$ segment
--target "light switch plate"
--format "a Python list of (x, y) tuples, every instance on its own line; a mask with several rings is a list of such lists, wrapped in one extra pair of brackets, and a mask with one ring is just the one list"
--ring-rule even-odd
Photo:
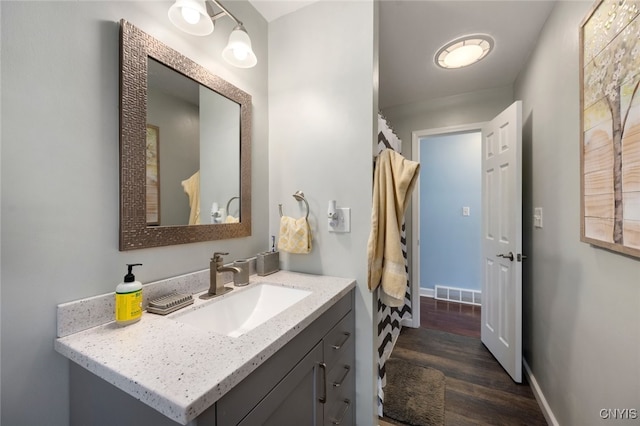
[(465, 216), (470, 216), (470, 207), (466, 206), (464, 207), (462, 207), (462, 215)]
[(543, 211), (542, 207), (537, 207), (535, 208), (534, 209), (534, 227), (539, 228), (543, 228)]

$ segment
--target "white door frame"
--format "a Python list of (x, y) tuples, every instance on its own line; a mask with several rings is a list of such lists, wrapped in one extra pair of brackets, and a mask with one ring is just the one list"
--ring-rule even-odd
[[(412, 234), (411, 243), (412, 275), (411, 286), (412, 302), (415, 300), (415, 295), (422, 296), (434, 297), (435, 295), (428, 291), (421, 293), (420, 280), (420, 249), (419, 245), (420, 227), (420, 180), (418, 179), (412, 195)], [(412, 134), (412, 160), (420, 163), (420, 139), (424, 137), (445, 135), (475, 131), (480, 132), (487, 122), (474, 123), (413, 131)], [(417, 307), (412, 303), (412, 317), (409, 323), (403, 325), (416, 328), (420, 327), (420, 311), (418, 302)]]

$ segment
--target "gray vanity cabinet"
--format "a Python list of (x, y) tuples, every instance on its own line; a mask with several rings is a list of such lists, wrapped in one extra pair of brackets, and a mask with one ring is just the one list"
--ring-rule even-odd
[[(275, 426), (338, 425), (350, 426), (354, 424), (355, 374), (355, 340), (354, 291), (352, 290), (296, 336), (197, 418), (190, 422), (188, 426), (254, 426), (271, 425)], [(70, 422), (71, 426), (174, 426), (179, 424), (74, 363), (70, 363), (70, 389), (71, 399)]]

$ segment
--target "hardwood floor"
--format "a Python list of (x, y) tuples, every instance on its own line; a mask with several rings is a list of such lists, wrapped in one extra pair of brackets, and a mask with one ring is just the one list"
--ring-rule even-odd
[(480, 339), (480, 332), (481, 310), (480, 306), (437, 300), (433, 298), (421, 297), (421, 319), (420, 324), (422, 328), (438, 330), (446, 332)]
[[(476, 425), (547, 425), (528, 383), (516, 384), (504, 370), (480, 341), (480, 307), (443, 301), (421, 297), (421, 327), (417, 329), (403, 328), (392, 355), (425, 366), (437, 369), (446, 375), (445, 412), (445, 424), (453, 426)], [(384, 417), (384, 420), (392, 424), (400, 424)]]

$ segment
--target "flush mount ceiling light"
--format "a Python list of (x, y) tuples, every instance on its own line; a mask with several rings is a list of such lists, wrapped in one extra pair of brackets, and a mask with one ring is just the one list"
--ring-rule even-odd
[(481, 34), (474, 34), (455, 39), (439, 49), (434, 59), (436, 64), (441, 67), (446, 69), (461, 68), (477, 62), (486, 56), (490, 52), (494, 45), (494, 41), (490, 36)]
[[(186, 33), (198, 36), (205, 36), (214, 31), (214, 23), (217, 19), (227, 16), (233, 20), (236, 24), (229, 37), (228, 45), (223, 49), (222, 57), (229, 63), (234, 66), (241, 68), (251, 68), (257, 64), (257, 59), (251, 47), (251, 41), (247, 32), (242, 23), (225, 8), (218, 0), (176, 0), (174, 4), (169, 8), (168, 14), (170, 21), (178, 28)], [(211, 17), (207, 11), (206, 1), (208, 1), (222, 10)]]

